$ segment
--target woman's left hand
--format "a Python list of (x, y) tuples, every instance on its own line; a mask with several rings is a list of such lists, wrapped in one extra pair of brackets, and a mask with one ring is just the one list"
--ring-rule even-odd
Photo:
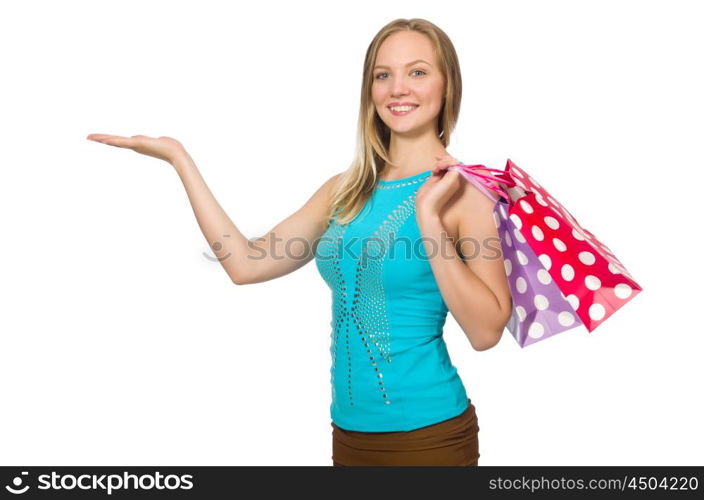
[(438, 215), (442, 209), (459, 188), (463, 180), (462, 176), (458, 171), (454, 170), (447, 171), (447, 167), (462, 163), (452, 156), (447, 155), (439, 157), (436, 156), (436, 162), (432, 170), (433, 175), (416, 191), (416, 216), (419, 218)]

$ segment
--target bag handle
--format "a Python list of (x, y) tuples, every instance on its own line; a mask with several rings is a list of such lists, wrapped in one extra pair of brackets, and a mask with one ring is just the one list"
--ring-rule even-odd
[[(498, 187), (491, 182), (492, 180), (511, 187), (516, 186), (516, 182), (504, 171), (498, 169), (488, 168), (481, 164), (466, 165), (461, 163), (448, 167), (448, 170), (458, 170), (467, 181), (471, 182), (482, 192), (493, 201), (496, 201), (492, 195), (488, 193), (487, 189), (490, 189), (498, 194), (500, 197), (505, 198), (510, 207), (513, 201), (506, 188), (500, 185)], [(497, 172), (497, 174), (488, 174), (479, 172), (479, 168), (489, 171)]]

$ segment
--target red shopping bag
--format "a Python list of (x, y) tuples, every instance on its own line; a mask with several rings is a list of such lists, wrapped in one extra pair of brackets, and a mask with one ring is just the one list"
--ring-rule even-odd
[[(618, 258), (591, 232), (583, 228), (572, 214), (538, 182), (509, 159), (504, 170), (489, 169), (481, 165), (455, 165), (448, 168), (458, 170), (489, 197), (488, 188), (500, 195), (493, 210), (505, 259), (505, 265), (511, 289), (514, 310), (508, 326), (521, 347), (583, 324), (590, 333), (642, 290)], [(500, 183), (498, 187), (489, 181)]]

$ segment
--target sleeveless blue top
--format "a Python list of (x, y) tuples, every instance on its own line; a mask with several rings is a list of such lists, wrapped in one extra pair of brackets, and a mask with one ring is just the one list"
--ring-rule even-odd
[(421, 239), (415, 213), (415, 192), (432, 174), (431, 170), (392, 181), (378, 180), (370, 198), (355, 219), (341, 226), (334, 218), (321, 238), (315, 251), (316, 267), (332, 292), (331, 346), (332, 365), (330, 370), (332, 387), (331, 418), (336, 425), (347, 430), (372, 432), (409, 431), (455, 417), (466, 410), (470, 402), (456, 368), (452, 364), (442, 335), (448, 309), (441, 295)]

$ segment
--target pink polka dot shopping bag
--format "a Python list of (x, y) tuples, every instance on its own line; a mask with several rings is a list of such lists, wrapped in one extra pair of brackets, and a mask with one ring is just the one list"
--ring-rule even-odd
[[(465, 179), (495, 201), (493, 216), (501, 242), (505, 268), (513, 300), (513, 312), (507, 327), (521, 348), (583, 324), (590, 333), (642, 290), (616, 256), (588, 230), (584, 229), (565, 207), (545, 190), (537, 181), (509, 159), (504, 171), (488, 168), (483, 165), (454, 165), (447, 168), (459, 171)], [(487, 190), (493, 191), (499, 195), (498, 199)]]

